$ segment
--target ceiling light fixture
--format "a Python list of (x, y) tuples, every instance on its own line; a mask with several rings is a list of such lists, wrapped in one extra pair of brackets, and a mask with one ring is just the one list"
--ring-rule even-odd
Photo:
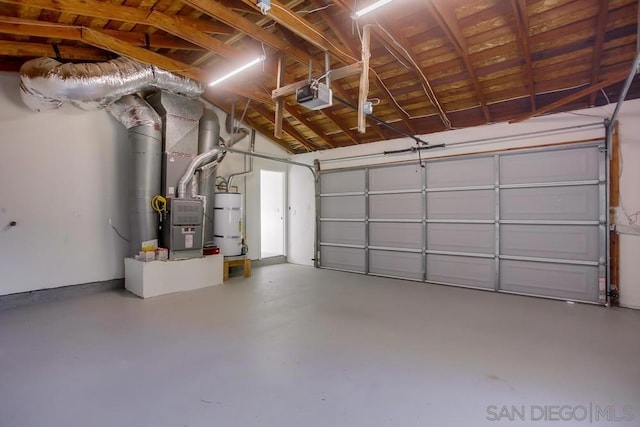
[(386, 4), (391, 2), (393, 0), (380, 0), (376, 2), (375, 2), (368, 6), (353, 13), (352, 17), (353, 19), (357, 19), (370, 12)]
[(210, 87), (216, 85), (223, 81), (228, 79), (233, 76), (265, 60), (267, 58), (263, 55), (240, 67), (223, 76), (212, 82), (207, 85)]

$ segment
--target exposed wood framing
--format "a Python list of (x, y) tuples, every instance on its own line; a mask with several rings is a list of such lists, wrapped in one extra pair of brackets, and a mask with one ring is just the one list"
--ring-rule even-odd
[[(391, 94), (378, 75), (372, 70), (373, 77), (372, 82), (381, 95), (380, 96), (382, 102), (386, 101), (389, 106), (395, 111), (398, 117), (404, 124), (411, 133), (415, 134), (416, 130), (409, 118), (402, 109), (398, 106), (396, 101)], [(348, 51), (351, 56), (356, 57), (356, 53), (360, 48), (353, 43), (354, 38), (349, 36), (343, 28), (341, 23), (329, 12), (323, 10), (319, 12), (328, 23), (338, 38)], [(382, 139), (386, 139), (375, 122), (371, 117), (367, 116), (367, 119), (372, 126), (371, 127)], [(316, 8), (321, 7), (321, 4), (316, 0), (312, 2)], [(333, 2), (343, 9), (345, 9), (344, 4), (335, 1)]]
[(387, 48), (406, 60), (411, 64), (412, 70), (420, 82), (421, 86), (428, 98), (431, 104), (433, 105), (446, 129), (451, 129), (452, 125), (437, 96), (433, 90), (431, 84), (417, 64), (416, 60), (408, 50), (404, 48), (400, 49), (396, 46), (396, 42), (386, 29), (379, 25), (375, 27), (377, 33)]
[[(331, 82), (344, 78), (355, 75), (361, 72), (362, 68), (362, 64), (358, 62), (335, 70), (331, 70)], [(272, 91), (272, 98), (277, 99), (275, 98), (283, 97), (295, 94), (298, 89), (308, 84), (307, 80), (300, 81), (277, 88)]]
[[(271, 0), (272, 7), (266, 14), (276, 21), (276, 22), (323, 51), (327, 51), (334, 57), (347, 64), (358, 61), (347, 53), (345, 48), (341, 46), (336, 42), (330, 40), (310, 23), (296, 14), (276, 0)], [(254, 0), (240, 0), (258, 11), (259, 9)]]
[(292, 106), (287, 105), (285, 101), (284, 108), (288, 113), (305, 126), (309, 129), (319, 138), (327, 145), (332, 148), (335, 148), (336, 146), (326, 135), (323, 129), (316, 125), (297, 110)]
[[(608, 18), (609, 0), (599, 0), (599, 10), (595, 41), (593, 51), (591, 82), (594, 85), (599, 79), (603, 49), (606, 32), (606, 27)], [(589, 105), (591, 106), (595, 105), (597, 92), (593, 92), (589, 98)]]
[[(277, 138), (281, 138), (282, 134), (283, 117), (284, 107), (284, 98), (280, 97), (275, 99), (276, 103), (275, 118), (275, 123), (274, 136)], [(286, 72), (286, 60), (284, 55), (280, 55), (278, 59), (277, 89), (283, 85), (284, 81), (284, 77)]]
[(472, 83), (486, 122), (491, 122), (491, 119), (488, 107), (474, 67), (469, 56), (467, 43), (463, 35), (456, 17), (454, 13), (450, 10), (451, 4), (444, 5), (441, 0), (431, 0), (426, 3), (432, 15), (436, 20), (453, 46), (464, 62), (466, 70)]
[(0, 40), (0, 55), (6, 55), (18, 57), (34, 57), (43, 56), (68, 60), (81, 60), (104, 61), (110, 59), (110, 55), (101, 49), (70, 46), (57, 46), (57, 53), (52, 44), (47, 44), (28, 42), (21, 42)]
[(535, 85), (533, 77), (533, 71), (531, 57), (531, 52), (529, 32), (529, 21), (526, 0), (511, 0), (517, 26), (518, 37), (522, 45), (522, 50), (524, 58), (526, 79), (530, 97), (531, 111), (535, 111), (537, 108), (536, 104)]
[(284, 40), (269, 32), (258, 25), (236, 13), (227, 7), (213, 0), (180, 0), (184, 3), (222, 22), (263, 43), (276, 49), (287, 53), (290, 57), (303, 64), (308, 64), (310, 56), (307, 53), (296, 47), (289, 44)]
[(628, 75), (628, 72), (618, 73), (606, 80), (578, 91), (564, 98), (543, 107), (533, 112), (525, 114), (517, 118), (509, 121), (512, 123), (517, 123), (536, 116), (550, 112), (558, 108), (568, 104), (574, 101), (587, 96), (594, 92), (617, 83), (626, 79)]
[[(316, 149), (307, 141), (306, 137), (297, 130), (291, 124), (287, 122), (283, 122), (283, 130), (302, 145), (309, 151), (312, 151)], [(265, 108), (259, 105), (251, 104), (249, 107), (261, 115), (269, 121), (275, 126), (275, 114), (271, 113)]]
[(360, 77), (358, 104), (358, 132), (362, 133), (366, 133), (366, 124), (364, 108), (364, 104), (367, 100), (369, 89), (369, 60), (371, 55), (370, 52), (370, 42), (371, 26), (367, 25), (363, 28), (362, 41), (362, 54), (361, 52), (362, 69)]
[[(39, 21), (19, 18), (0, 16), (0, 33), (27, 36), (33, 36), (56, 39), (67, 40), (78, 40), (81, 29), (79, 26), (51, 23), (43, 26)], [(173, 49), (186, 50), (203, 50), (202, 48), (191, 43), (186, 42), (181, 39), (167, 36), (149, 35), (145, 38), (145, 34), (128, 32), (124, 31), (103, 29), (99, 31), (136, 46), (141, 47)]]

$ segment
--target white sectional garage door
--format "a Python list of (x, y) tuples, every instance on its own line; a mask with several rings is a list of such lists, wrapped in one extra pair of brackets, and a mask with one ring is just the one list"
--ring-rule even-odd
[(606, 176), (606, 155), (599, 143), (524, 151), (514, 151), (427, 161), (424, 169), (416, 163), (322, 172), (320, 177), (319, 230), (319, 265), (324, 268), (505, 292), (597, 303), (606, 301)]

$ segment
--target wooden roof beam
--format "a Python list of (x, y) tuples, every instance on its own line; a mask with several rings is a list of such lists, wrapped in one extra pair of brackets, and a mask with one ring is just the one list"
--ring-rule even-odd
[[(271, 8), (266, 14), (280, 25), (288, 29), (298, 36), (304, 39), (321, 50), (329, 53), (334, 57), (346, 64), (350, 64), (359, 61), (350, 55), (345, 47), (340, 44), (329, 39), (323, 35), (322, 31), (318, 29), (312, 24), (303, 18), (299, 17), (296, 13), (289, 8), (285, 6), (277, 0), (271, 0)], [(240, 0), (244, 3), (259, 11), (259, 8), (254, 0)]]
[(101, 49), (82, 47), (58, 45), (56, 51), (53, 44), (48, 44), (28, 42), (23, 42), (0, 40), (0, 55), (19, 57), (45, 57), (58, 58), (66, 60), (101, 61), (105, 61), (112, 58), (108, 53)]
[[(62, 24), (51, 23), (43, 26), (40, 21), (12, 17), (0, 16), (0, 33), (16, 35), (31, 36), (55, 39), (70, 40), (77, 40), (80, 36), (81, 27)], [(106, 34), (110, 35), (130, 44), (140, 47), (160, 48), (184, 50), (202, 50), (202, 48), (177, 38), (167, 36), (149, 35), (148, 40), (143, 33), (138, 33), (114, 30), (99, 30)]]
[(526, 79), (530, 97), (531, 111), (535, 111), (537, 109), (536, 105), (535, 84), (534, 84), (530, 45), (529, 28), (529, 23), (526, 0), (511, 0), (511, 4), (513, 9), (517, 26), (518, 36), (521, 42), (522, 46), (525, 63), (525, 67)]
[(606, 87), (610, 86), (628, 78), (628, 71), (616, 73), (616, 74), (608, 79), (594, 85), (589, 86), (570, 95), (564, 98), (538, 109), (535, 111), (510, 120), (510, 123), (517, 123), (536, 116), (550, 112), (578, 99), (585, 97)]
[[(595, 39), (592, 64), (593, 64), (591, 79), (592, 86), (598, 81), (600, 76), (601, 62), (606, 32), (606, 27), (608, 18), (609, 4), (609, 0), (599, 0), (599, 5), (600, 9), (599, 11)], [(594, 107), (596, 100), (597, 92), (593, 92), (589, 98), (589, 105)]]
[(292, 106), (286, 104), (286, 101), (284, 107), (287, 112), (310, 130), (330, 147), (335, 149), (336, 145), (331, 139), (329, 139), (326, 135), (324, 130), (307, 118), (301, 113)]
[[(101, 1), (89, 0), (78, 1), (70, 0), (30, 0), (30, 6), (61, 12), (87, 16), (95, 18), (120, 21), (144, 25), (154, 26), (164, 31), (208, 50), (212, 50), (228, 59), (241, 61), (245, 60), (245, 55), (241, 52), (206, 34), (195, 26), (194, 20), (177, 16), (171, 16), (158, 12), (127, 6), (118, 5)], [(2, 0), (2, 2), (14, 4), (22, 4), (23, 0)]]
[(310, 60), (310, 55), (298, 48), (291, 45), (279, 37), (217, 2), (212, 0), (180, 0), (184, 3), (216, 19), (273, 48), (284, 52), (300, 63), (304, 64), (308, 64)]
[(458, 21), (454, 13), (447, 6), (443, 5), (442, 0), (430, 0), (425, 3), (433, 16), (462, 59), (469, 74), (469, 77), (473, 85), (483, 113), (486, 123), (492, 122), (489, 110), (468, 52), (468, 46), (460, 28)]

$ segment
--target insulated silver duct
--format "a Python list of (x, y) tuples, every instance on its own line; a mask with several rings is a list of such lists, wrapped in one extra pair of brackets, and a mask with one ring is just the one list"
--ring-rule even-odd
[[(200, 172), (200, 194), (206, 197), (205, 210), (205, 214), (203, 230), (203, 240), (205, 247), (213, 242), (214, 209), (213, 200), (215, 192), (215, 182), (217, 167), (212, 167)], [(219, 146), (220, 124), (217, 114), (211, 109), (205, 107), (204, 111), (199, 123), (198, 146), (198, 154), (207, 152)]]
[(203, 93), (203, 88), (198, 82), (160, 69), (155, 66), (138, 62), (124, 57), (121, 57), (110, 61), (98, 63), (62, 63), (50, 58), (38, 58), (25, 62), (20, 70), (20, 91), (22, 99), (27, 106), (35, 111), (59, 109), (64, 102), (69, 102), (83, 109), (91, 110), (105, 107), (123, 96), (149, 89), (159, 89), (191, 97), (196, 97)]
[(131, 150), (129, 173), (129, 195), (130, 255), (136, 255), (141, 247), (141, 242), (157, 238), (159, 218), (151, 206), (151, 201), (154, 196), (160, 194), (161, 184), (162, 138), (162, 125), (160, 117), (147, 102), (137, 95), (126, 95), (109, 105), (108, 111), (128, 129), (128, 134)]
[[(192, 160), (187, 170), (178, 183), (178, 198), (182, 198), (186, 197), (186, 191), (192, 179), (196, 169), (212, 161), (219, 161), (218, 156), (223, 149), (224, 148), (215, 148), (207, 152), (200, 154)], [(240, 129), (239, 133), (232, 136), (227, 143), (229, 147), (231, 146), (248, 135), (248, 131), (245, 129)]]

